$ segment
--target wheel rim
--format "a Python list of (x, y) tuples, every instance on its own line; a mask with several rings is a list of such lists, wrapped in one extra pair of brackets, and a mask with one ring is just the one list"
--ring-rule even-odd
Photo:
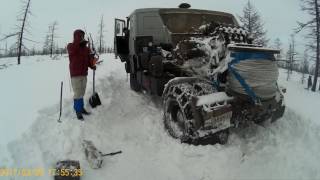
[(181, 131), (184, 131), (185, 127), (185, 119), (183, 114), (181, 110), (179, 109), (177, 113), (177, 118), (176, 119), (179, 127)]
[(179, 106), (176, 101), (171, 101), (167, 103), (169, 103), (169, 106), (167, 106), (166, 117), (166, 122), (167, 128), (172, 136), (176, 138), (180, 138), (183, 137), (185, 129), (185, 118)]

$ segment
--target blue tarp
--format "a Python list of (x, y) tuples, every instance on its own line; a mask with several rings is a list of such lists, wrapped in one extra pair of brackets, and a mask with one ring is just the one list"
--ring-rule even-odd
[(244, 89), (247, 94), (248, 95), (249, 95), (253, 103), (258, 104), (260, 103), (260, 99), (255, 93), (252, 89), (241, 76), (233, 67), (232, 65), (239, 63), (242, 61), (249, 60), (275, 60), (274, 54), (273, 53), (265, 52), (231, 52), (231, 56), (232, 60), (228, 65), (228, 68), (229, 70), (235, 77), (239, 82)]

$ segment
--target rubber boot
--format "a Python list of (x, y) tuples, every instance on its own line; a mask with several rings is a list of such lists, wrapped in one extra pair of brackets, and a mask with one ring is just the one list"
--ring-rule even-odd
[(82, 113), (84, 115), (90, 115), (91, 113), (87, 111), (83, 108)]
[(84, 119), (82, 115), (83, 105), (83, 99), (74, 99), (74, 109), (76, 113), (78, 120), (82, 120)]
[(90, 112), (86, 111), (84, 107), (84, 102), (83, 98), (80, 99), (81, 103), (81, 113), (84, 115), (90, 115)]
[(84, 120), (83, 116), (81, 112), (76, 112), (77, 119), (80, 120)]

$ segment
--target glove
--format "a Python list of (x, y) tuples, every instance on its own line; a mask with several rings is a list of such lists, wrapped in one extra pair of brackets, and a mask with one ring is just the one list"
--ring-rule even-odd
[(99, 59), (95, 58), (92, 60), (92, 65), (95, 66), (98, 60)]
[(86, 46), (88, 42), (89, 41), (83, 40), (82, 40), (79, 45), (81, 46), (79, 47), (86, 47)]
[(96, 70), (96, 64), (97, 60), (98, 59), (95, 58), (91, 59), (90, 64), (91, 69)]

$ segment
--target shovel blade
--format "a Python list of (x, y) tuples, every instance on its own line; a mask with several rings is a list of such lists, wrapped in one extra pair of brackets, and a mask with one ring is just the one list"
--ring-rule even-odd
[(89, 100), (89, 104), (90, 104), (92, 108), (94, 108), (100, 105), (101, 105), (101, 101), (99, 96), (98, 93), (95, 92), (90, 98)]
[(82, 145), (83, 149), (85, 153), (86, 159), (88, 162), (91, 168), (96, 169), (102, 168), (103, 158), (100, 151), (96, 148), (92, 141), (87, 140), (83, 140)]

